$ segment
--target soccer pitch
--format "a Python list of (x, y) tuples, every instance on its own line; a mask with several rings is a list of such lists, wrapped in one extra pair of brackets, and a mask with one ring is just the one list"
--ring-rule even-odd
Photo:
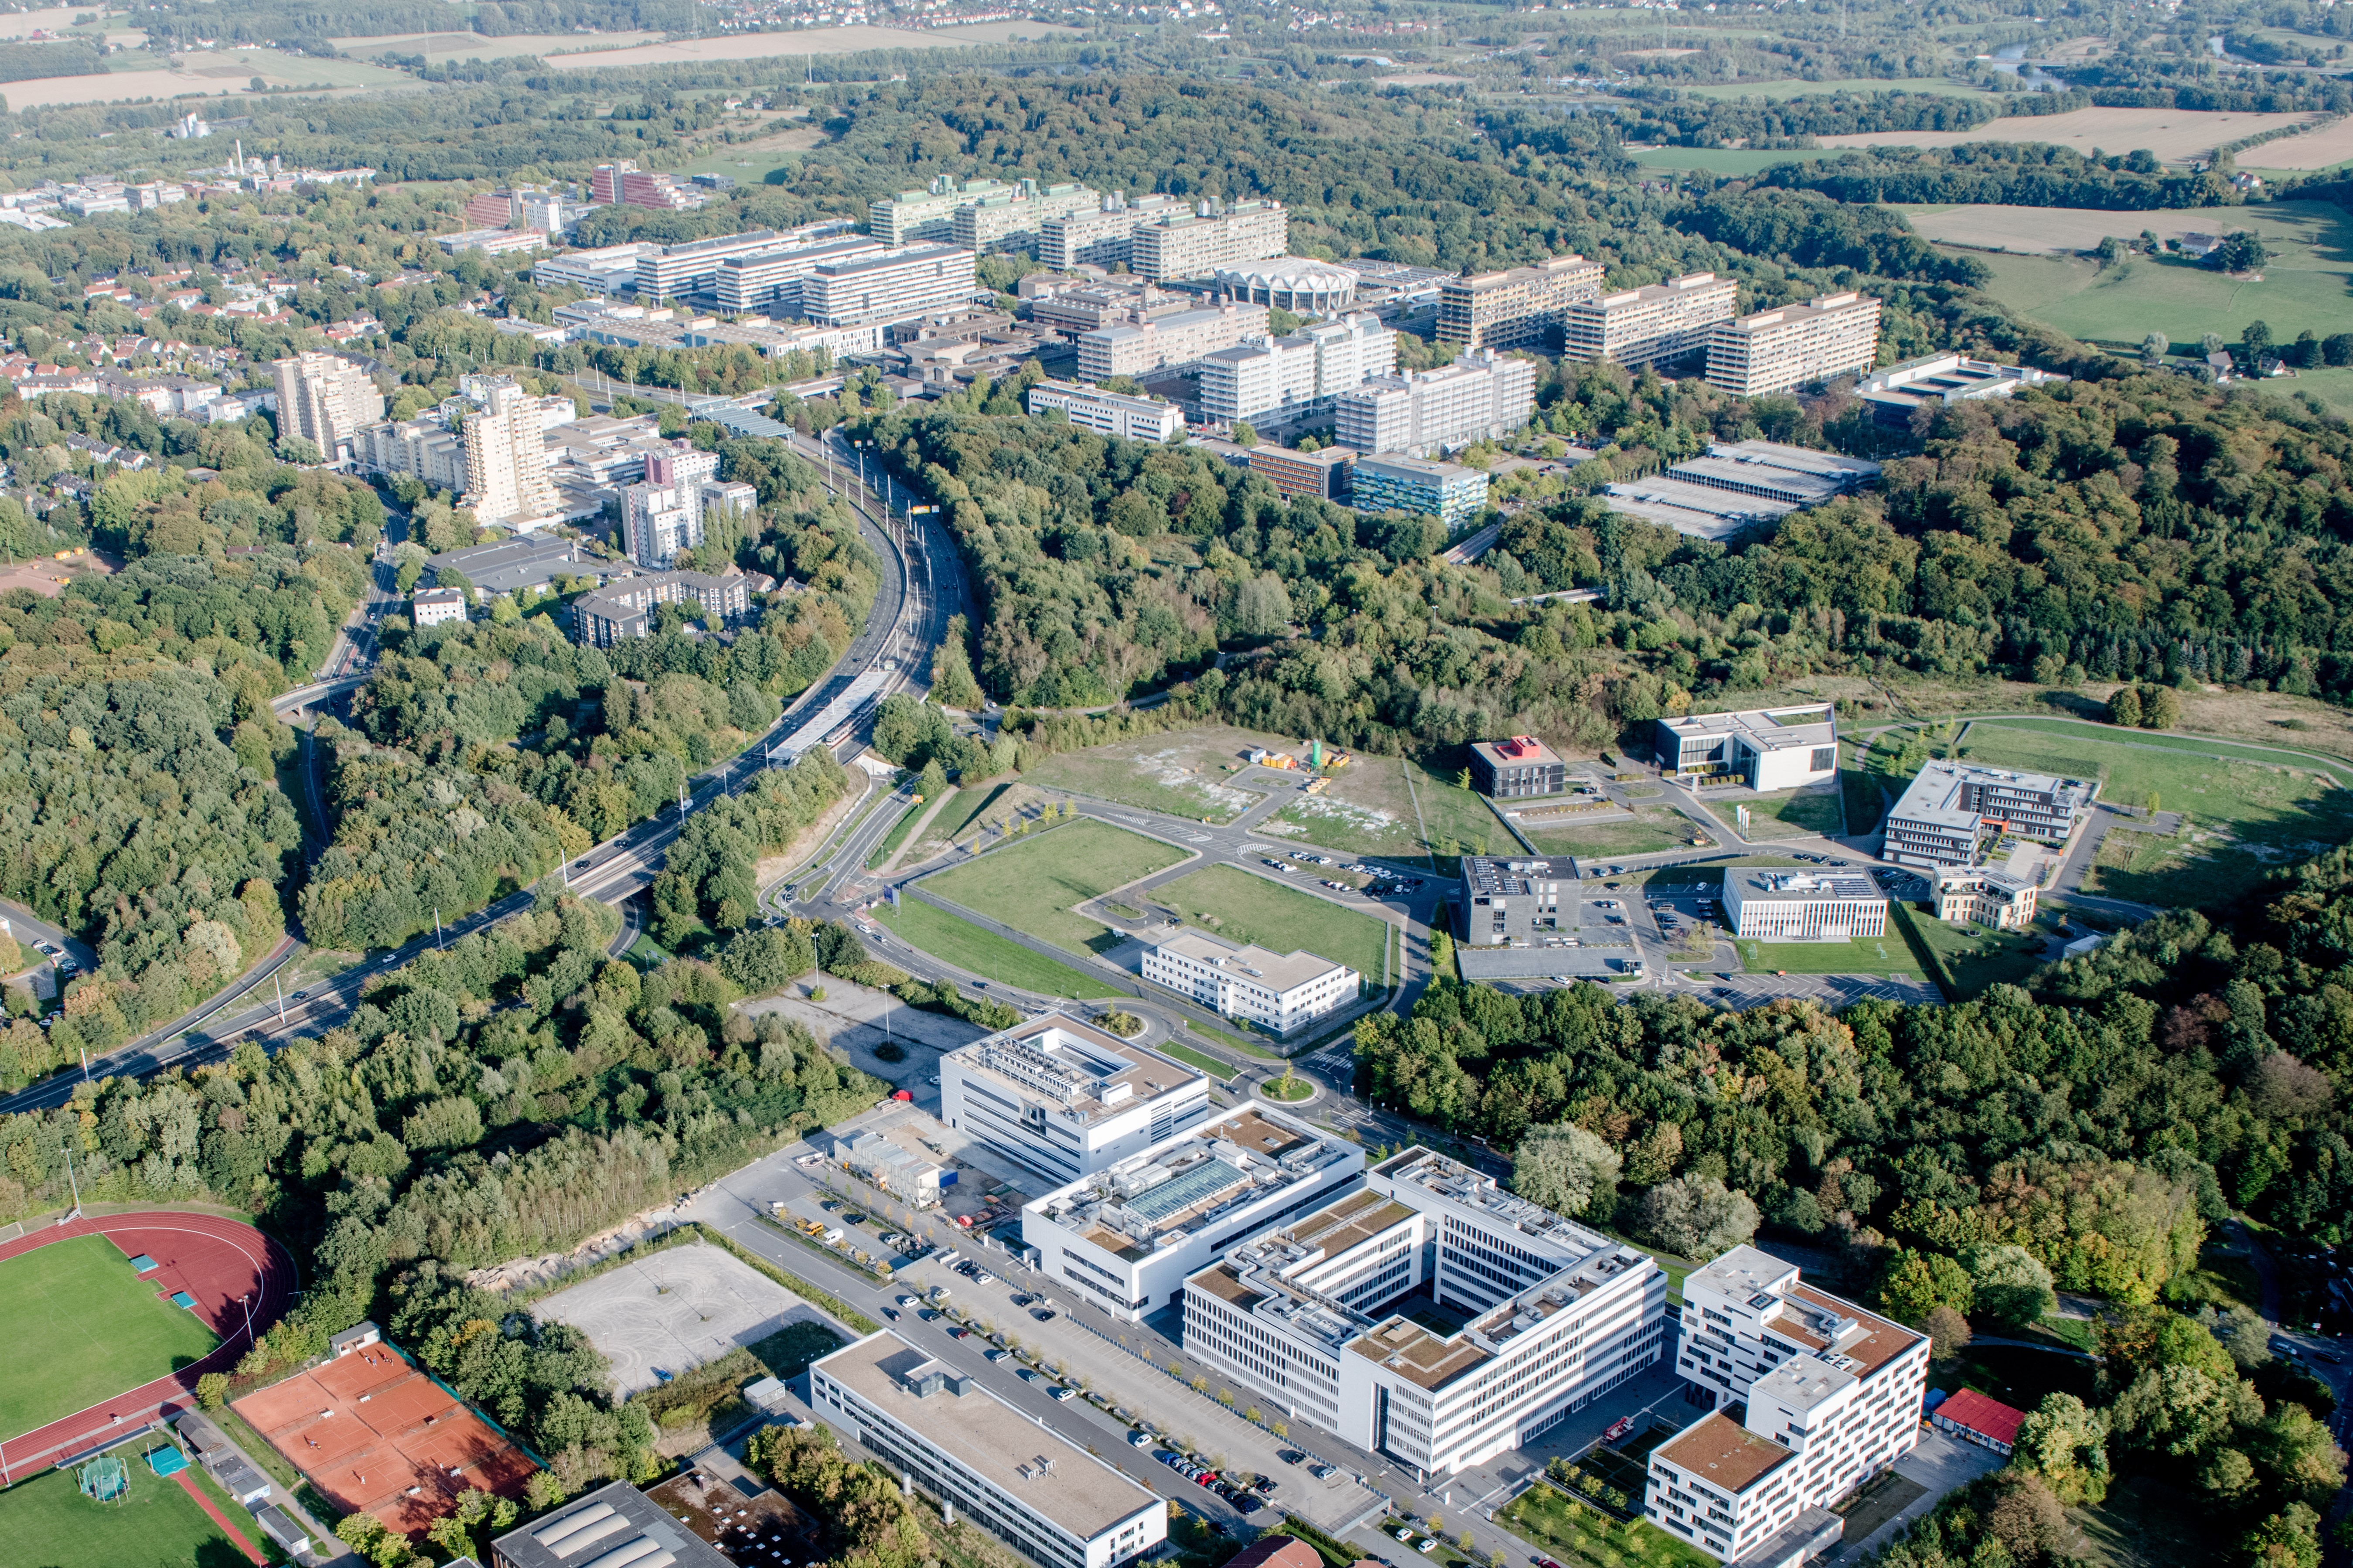
[(169, 1373), (214, 1350), (217, 1339), (199, 1318), (157, 1297), (153, 1284), (133, 1274), (121, 1249), (103, 1237), (87, 1236), (56, 1242), (0, 1262), (0, 1324), (7, 1325), (12, 1375), (0, 1381), (0, 1435), (14, 1437)]
[[(175, 1479), (156, 1477), (132, 1446), (117, 1450), (129, 1468), (129, 1495), (119, 1503), (99, 1503), (81, 1495), (72, 1470), (52, 1470), (0, 1492), (0, 1533), (8, 1561), (53, 1568), (243, 1568), (247, 1561)], [(245, 1517), (197, 1468), (185, 1471), (232, 1521)], [(248, 1541), (268, 1548), (248, 1520), (243, 1528)]]

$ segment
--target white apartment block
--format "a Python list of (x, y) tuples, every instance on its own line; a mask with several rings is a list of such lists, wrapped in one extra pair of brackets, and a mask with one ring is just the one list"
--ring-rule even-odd
[(1736, 779), (1759, 793), (1792, 789), (1834, 778), (1838, 764), (1834, 708), (1824, 703), (1768, 710), (1720, 711), (1658, 720), (1656, 757), (1663, 773), (1681, 779)]
[(542, 400), (502, 379), (483, 386), (483, 406), (463, 416), (468, 489), (466, 500), (481, 523), (527, 530), (561, 518), (565, 510), (547, 474)]
[(994, 195), (1008, 195), (1022, 188), (1018, 184), (989, 179), (976, 179), (960, 183), (942, 175), (933, 180), (928, 188), (918, 188), (872, 199), (870, 204), (870, 229), (874, 237), (888, 247), (902, 247), (923, 241), (947, 242), (954, 239), (955, 214), (959, 208)]
[(1894, 1464), (1915, 1444), (1929, 1352), (1926, 1337), (1801, 1283), (1798, 1267), (1743, 1245), (1687, 1277), (1679, 1373), (1720, 1405), (1745, 1405), (1745, 1421), (1736, 1423), (1720, 1410), (1652, 1452), (1646, 1505), (1649, 1519), (1724, 1561), (1783, 1561), (1817, 1534), (1836, 1541), (1836, 1522), (1813, 1516)]
[(1238, 203), (1219, 212), (1205, 202), (1194, 214), (1171, 216), (1137, 226), (1131, 237), (1131, 265), (1134, 272), (1154, 283), (1211, 276), (1221, 267), (1288, 254), (1288, 213), (1281, 203), (1268, 200)]
[(533, 268), (533, 282), (543, 288), (573, 286), (595, 295), (610, 297), (635, 289), (638, 258), (659, 247), (648, 243), (631, 243), (616, 246), (579, 250), (537, 259)]
[(1222, 349), (1200, 358), (1200, 401), (1203, 416), (1210, 423), (1229, 426), (1237, 420), (1286, 419), (1326, 409), (1338, 394), (1392, 373), (1395, 362), (1395, 332), (1366, 311), (1285, 336)]
[(1815, 871), (1734, 866), (1724, 872), (1724, 909), (1736, 936), (1762, 941), (1842, 941), (1885, 935), (1889, 899), (1869, 877), (1859, 872)]
[(649, 571), (670, 571), (680, 551), (698, 548), (703, 542), (706, 515), (714, 508), (707, 492), (723, 489), (715, 483), (717, 455), (688, 448), (649, 453), (645, 458), (645, 479), (622, 490), (624, 546), (631, 561)]
[(1271, 315), (1265, 306), (1227, 303), (1173, 314), (1152, 321), (1109, 325), (1081, 332), (1078, 338), (1079, 374), (1082, 380), (1099, 381), (1113, 375), (1135, 376), (1166, 365), (1185, 364), (1268, 333)]
[(954, 246), (919, 245), (820, 264), (801, 284), (803, 312), (810, 321), (835, 327), (908, 321), (929, 312), (957, 310), (970, 304), (976, 279), (975, 253)]
[(1141, 966), (1144, 979), (1175, 991), (1226, 1017), (1245, 1019), (1284, 1036), (1355, 1001), (1360, 994), (1362, 976), (1346, 965), (1298, 950), (1283, 956), (1259, 946), (1230, 943), (1201, 931), (1179, 928), (1166, 935), (1147, 938)]
[(349, 459), (357, 432), (384, 419), (385, 399), (365, 370), (353, 361), (334, 354), (310, 351), (273, 362), (277, 394), (280, 436), (307, 438), (316, 446), (323, 461), (331, 463)]
[(1375, 378), (1335, 396), (1336, 442), (1366, 453), (1398, 453), (1424, 458), (1481, 440), (1506, 436), (1525, 426), (1533, 409), (1535, 368), (1531, 362), (1478, 349), (1440, 369)]
[(1030, 387), (1026, 405), (1030, 415), (1059, 409), (1072, 425), (1114, 438), (1155, 442), (1169, 442), (1186, 427), (1181, 411), (1174, 405), (1162, 400), (1106, 392), (1080, 384), (1049, 380)]
[(1662, 363), (1706, 351), (1716, 325), (1733, 319), (1737, 289), (1735, 280), (1700, 272), (1571, 304), (1565, 316), (1565, 357), (1579, 360), (1606, 360), (1630, 367)]
[(1208, 1081), (1200, 1072), (1057, 1011), (1050, 1012), (949, 1053), (941, 1059), (942, 1120), (999, 1153), (1057, 1182), (1068, 1182), (1099, 1170), (1174, 1135), (1208, 1112)]
[(1061, 272), (1082, 266), (1094, 266), (1113, 273), (1125, 273), (1132, 264), (1133, 235), (1138, 226), (1186, 210), (1181, 198), (1161, 195), (1147, 195), (1132, 203), (1121, 192), (1103, 196), (1097, 211), (1082, 210), (1046, 218), (1040, 228), (1039, 258), (1047, 267)]
[(372, 425), (355, 432), (353, 444), (353, 462), (363, 470), (387, 475), (409, 474), (434, 490), (457, 495), (468, 489), (465, 442), (438, 419), (417, 419)]
[[(1042, 1568), (1113, 1568), (1155, 1550), (1166, 1541), (1166, 1502), (1113, 1466), (983, 1387), (971, 1374), (945, 1365), (886, 1328), (813, 1363), (808, 1371), (811, 1405), (819, 1417), (881, 1458), (891, 1471), (938, 1499), (949, 1518), (962, 1514)], [(666, 1555), (639, 1561), (638, 1568), (668, 1562)]]
[(1440, 282), (1438, 340), (1468, 348), (1527, 346), (1542, 349), (1551, 331), (1561, 324), (1572, 305), (1599, 296), (1606, 271), (1602, 264), (1573, 254), (1551, 258), (1535, 265), (1444, 279)]
[(953, 242), (980, 254), (1010, 248), (1031, 249), (1038, 244), (1041, 227), (1048, 220), (1098, 210), (1101, 194), (1083, 184), (1064, 184), (1040, 187), (1033, 181), (1026, 181), (1013, 192), (993, 194), (955, 209), (951, 224)]
[(467, 618), (468, 611), (464, 595), (459, 589), (434, 589), (416, 591), (411, 597), (413, 624), (418, 628)]
[(768, 310), (786, 316), (800, 313), (803, 284), (820, 263), (876, 254), (886, 248), (879, 242), (865, 237), (849, 237), (786, 249), (728, 256), (719, 261), (712, 286), (722, 308), (733, 313)]
[[(1449, 1474), (1525, 1445), (1603, 1393), (1654, 1363), (1662, 1351), (1666, 1278), (1649, 1257), (1504, 1194), (1454, 1162), (1416, 1148), (1367, 1174), (1370, 1185), (1241, 1246), (1186, 1282), (1186, 1348), (1300, 1418), (1412, 1467), (1422, 1479)], [(1488, 1267), (1490, 1258), (1529, 1256), (1552, 1263), (1534, 1283), (1494, 1299), (1457, 1332), (1444, 1335), (1384, 1309), (1425, 1285), (1443, 1304), (1472, 1304), (1442, 1296), (1433, 1268)]]
[(641, 300), (651, 301), (714, 289), (720, 266), (725, 260), (774, 251), (786, 247), (791, 241), (776, 231), (762, 229), (646, 249), (637, 258), (636, 292)]
[(1265, 1106), (1223, 1113), (1046, 1194), (1023, 1208), (1022, 1237), (1038, 1271), (1081, 1292), (1114, 1317), (1133, 1321), (1180, 1300), (1187, 1277), (1208, 1267), (1235, 1245), (1358, 1186), (1364, 1169), (1364, 1150)]
[(1733, 395), (1751, 396), (1793, 389), (1844, 374), (1867, 372), (1876, 363), (1882, 300), (1851, 291), (1817, 297), (1811, 300), (1717, 323), (1708, 342), (1707, 379), (1713, 385)]

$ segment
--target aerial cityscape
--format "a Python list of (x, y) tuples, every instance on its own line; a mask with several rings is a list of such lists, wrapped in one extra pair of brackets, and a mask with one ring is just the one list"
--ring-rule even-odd
[(2321, 0), (1901, 6), (1875, 0), (1043, 4), (975, 0), (160, 0), (0, 14), (0, 1568), (2342, 1568), (2353, 1528), (2353, 8)]

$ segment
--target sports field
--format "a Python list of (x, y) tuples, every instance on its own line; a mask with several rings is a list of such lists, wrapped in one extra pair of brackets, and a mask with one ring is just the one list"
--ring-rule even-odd
[(207, 1354), (218, 1342), (209, 1328), (194, 1314), (158, 1298), (153, 1285), (134, 1275), (121, 1250), (103, 1237), (83, 1236), (58, 1241), (0, 1262), (0, 1325), (5, 1325), (10, 1375), (0, 1379), (0, 1436), (25, 1433), (164, 1375)]
[(1216, 865), (1154, 889), (1150, 896), (1190, 922), (1229, 941), (1258, 944), (1280, 954), (1301, 949), (1355, 968), (1370, 985), (1382, 981), (1382, 959), (1388, 929), (1386, 922), (1229, 866)]
[(897, 910), (877, 907), (872, 916), (913, 947), (968, 972), (1040, 994), (1081, 998), (1102, 998), (1122, 994), (1109, 981), (1062, 963), (915, 899), (907, 898)]
[[(100, 1504), (81, 1496), (71, 1470), (50, 1470), (0, 1493), (0, 1559), (35, 1568), (245, 1568), (247, 1559), (174, 1478), (157, 1478), (131, 1446), (118, 1451), (130, 1473), (128, 1496), (119, 1503)], [(185, 1471), (231, 1521), (245, 1521), (239, 1530), (252, 1544), (267, 1549), (266, 1538), (199, 1468)]]
[(2338, 787), (2321, 765), (2270, 765), (2240, 759), (2218, 742), (2218, 754), (2203, 755), (2174, 744), (2140, 744), (2131, 731), (2083, 729), (2072, 733), (1978, 721), (1962, 735), (1959, 752), (1967, 760), (2101, 781), (2103, 799), (2125, 806), (2146, 806), (2154, 795), (2160, 812), (2189, 814), (2183, 831), (2167, 837), (2118, 826), (2105, 839), (2083, 890), (2161, 906), (2206, 904), (2232, 898), (2260, 880), (2269, 868), (2299, 862), (2353, 837), (2353, 790)]
[(1090, 819), (1080, 819), (924, 879), (925, 890), (1074, 952), (1086, 951), (1107, 934), (1103, 923), (1073, 912), (1073, 907), (1108, 890), (1181, 862), (1186, 854), (1169, 845)]

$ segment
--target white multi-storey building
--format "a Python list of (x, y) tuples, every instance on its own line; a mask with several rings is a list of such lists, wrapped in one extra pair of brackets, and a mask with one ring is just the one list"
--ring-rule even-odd
[(468, 489), (464, 440), (437, 417), (382, 423), (362, 428), (353, 437), (353, 454), (354, 464), (364, 471), (389, 475), (410, 474), (432, 489), (456, 495)]
[(1039, 257), (1047, 267), (1061, 272), (1082, 266), (1094, 266), (1114, 273), (1126, 272), (1132, 262), (1132, 237), (1136, 226), (1186, 210), (1181, 198), (1162, 195), (1147, 195), (1130, 203), (1123, 192), (1114, 192), (1102, 198), (1098, 210), (1082, 210), (1047, 218), (1041, 225)]
[(1219, 1115), (1043, 1195), (1023, 1208), (1022, 1237), (1039, 1273), (1079, 1290), (1114, 1317), (1134, 1321), (1180, 1300), (1187, 1277), (1209, 1265), (1234, 1245), (1357, 1186), (1365, 1166), (1363, 1150), (1265, 1106)]
[(1192, 363), (1210, 353), (1267, 334), (1271, 316), (1266, 306), (1230, 303), (1178, 312), (1145, 321), (1115, 323), (1080, 332), (1077, 340), (1080, 379), (1096, 382), (1113, 375), (1135, 376), (1163, 366)]
[(1200, 407), (1206, 420), (1228, 426), (1238, 420), (1288, 419), (1326, 409), (1338, 394), (1390, 373), (1395, 364), (1395, 333), (1370, 313), (1354, 313), (1342, 321), (1312, 326), (1290, 336), (1236, 345), (1200, 357)]
[(1984, 847), (2003, 837), (2024, 838), (2059, 847), (2067, 844), (2088, 817), (2100, 791), (2099, 783), (1982, 766), (1964, 762), (1938, 760), (1923, 766), (1886, 818), (1882, 857), (1889, 860), (1919, 867), (1968, 867), (1976, 864)]
[(808, 1374), (811, 1406), (819, 1417), (881, 1458), (890, 1470), (937, 1498), (951, 1518), (960, 1512), (1042, 1568), (1115, 1568), (1157, 1548), (1166, 1541), (1166, 1503), (1112, 1465), (1018, 1410), (962, 1371), (951, 1368), (886, 1328), (811, 1364)]
[(977, 279), (975, 253), (954, 246), (918, 245), (819, 264), (801, 284), (803, 314), (812, 321), (835, 327), (909, 321), (930, 312), (955, 310), (970, 304)]
[(1047, 220), (1097, 210), (1100, 194), (1083, 184), (1065, 184), (1041, 187), (1033, 180), (1025, 180), (1015, 191), (993, 194), (956, 208), (952, 216), (952, 238), (960, 246), (982, 253), (1011, 248), (1032, 249), (1038, 245), (1041, 226)]
[(722, 309), (733, 312), (768, 310), (787, 316), (800, 313), (803, 283), (821, 263), (877, 254), (886, 247), (870, 237), (852, 236), (789, 248), (723, 257), (718, 264), (712, 287)]
[(1131, 264), (1135, 273), (1153, 282), (1213, 276), (1222, 267), (1288, 254), (1288, 214), (1282, 204), (1271, 200), (1241, 202), (1219, 211), (1205, 201), (1194, 214), (1179, 214), (1140, 224), (1131, 236)]
[(1916, 1441), (1929, 1353), (1927, 1338), (1800, 1282), (1798, 1267), (1743, 1245), (1687, 1277), (1679, 1373), (1715, 1404), (1745, 1405), (1745, 1421), (1736, 1422), (1720, 1410), (1652, 1451), (1645, 1507), (1649, 1519), (1723, 1561), (1795, 1561), (1810, 1544), (1836, 1542), (1840, 1525), (1825, 1510), (1907, 1454)]
[(1112, 393), (1080, 384), (1050, 380), (1032, 385), (1027, 397), (1028, 411), (1033, 415), (1050, 410), (1060, 411), (1071, 424), (1115, 438), (1163, 443), (1172, 439), (1186, 427), (1181, 410), (1164, 400)]
[(659, 247), (639, 242), (574, 251), (536, 260), (533, 269), (533, 282), (543, 288), (575, 286), (591, 294), (608, 297), (630, 291), (635, 288), (638, 258)]
[(1281, 955), (1256, 945), (1234, 944), (1198, 930), (1181, 928), (1147, 939), (1142, 961), (1142, 977), (1176, 992), (1226, 1017), (1240, 1017), (1284, 1036), (1357, 999), (1363, 978), (1349, 966), (1301, 951)]
[(1700, 272), (1612, 294), (1600, 295), (1569, 305), (1564, 316), (1566, 358), (1607, 361), (1631, 366), (1662, 363), (1705, 351), (1716, 325), (1733, 319), (1737, 289), (1735, 280)]
[(1435, 370), (1377, 377), (1336, 395), (1336, 442), (1367, 453), (1401, 453), (1419, 458), (1516, 431), (1527, 423), (1534, 403), (1535, 370), (1531, 362), (1482, 350), (1466, 353), (1452, 364)]
[(622, 492), (625, 549), (634, 563), (651, 571), (670, 571), (680, 551), (698, 548), (703, 542), (706, 517), (722, 506), (741, 506), (743, 498), (725, 493), (731, 490), (748, 490), (750, 487), (720, 485), (715, 481), (718, 456), (682, 446), (669, 451), (647, 454), (644, 481), (626, 487)]
[(308, 351), (272, 363), (277, 391), (280, 435), (311, 440), (324, 461), (332, 463), (349, 458), (355, 436), (363, 427), (383, 421), (385, 398), (364, 366), (336, 354)]
[(726, 259), (772, 252), (788, 245), (787, 237), (775, 231), (760, 229), (668, 246), (649, 247), (637, 259), (636, 293), (641, 300), (651, 301), (714, 289), (720, 266)]
[(941, 1058), (942, 1120), (1004, 1156), (1060, 1183), (1088, 1174), (1171, 1137), (1208, 1112), (1208, 1081), (1199, 1071), (1056, 1011), (972, 1043)]
[(547, 474), (542, 400), (507, 380), (495, 380), (479, 386), (481, 406), (462, 416), (468, 483), (467, 500), (480, 521), (523, 531), (560, 519), (565, 510)]
[(929, 186), (874, 198), (870, 202), (870, 230), (884, 246), (898, 247), (923, 241), (952, 241), (956, 210), (994, 195), (1009, 195), (1020, 188), (1019, 184), (986, 178), (958, 182), (942, 175), (934, 179)]
[(1764, 941), (1841, 941), (1885, 935), (1889, 900), (1869, 876), (1859, 873), (1733, 866), (1724, 872), (1724, 908), (1736, 936)]
[(1708, 342), (1707, 378), (1711, 384), (1732, 395), (1751, 396), (1793, 389), (1844, 374), (1868, 372), (1876, 363), (1882, 300), (1848, 290), (1715, 324)]
[[(1649, 1257), (1500, 1190), (1492, 1180), (1429, 1150), (1415, 1147), (1366, 1172), (1366, 1187), (1240, 1247), (1187, 1281), (1186, 1345), (1302, 1416), (1430, 1476), (1450, 1474), (1529, 1442), (1603, 1393), (1654, 1363), (1662, 1351), (1666, 1278)], [(1425, 1286), (1438, 1305), (1473, 1315), (1451, 1335), (1382, 1309)]]
[(1657, 721), (1657, 759), (1663, 773), (1684, 779), (1737, 779), (1757, 792), (1779, 791), (1823, 782), (1835, 776), (1838, 763), (1834, 708), (1821, 703), (1785, 708), (1694, 714)]

